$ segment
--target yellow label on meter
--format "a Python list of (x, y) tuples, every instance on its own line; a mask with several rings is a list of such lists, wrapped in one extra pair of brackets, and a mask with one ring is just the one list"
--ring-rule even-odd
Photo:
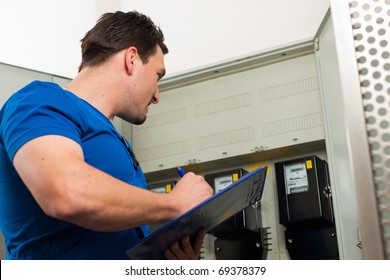
[(306, 167), (307, 169), (311, 169), (313, 167), (312, 164), (312, 160), (307, 160), (306, 163)]
[(171, 184), (167, 184), (165, 188), (166, 189), (166, 193), (169, 193), (172, 189), (172, 188)]
[(234, 173), (233, 175), (232, 173), (233, 178), (233, 182), (237, 181), (239, 178), (238, 177), (238, 173)]

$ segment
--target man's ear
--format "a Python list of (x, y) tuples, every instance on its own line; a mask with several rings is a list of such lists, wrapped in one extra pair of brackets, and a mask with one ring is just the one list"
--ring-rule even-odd
[(134, 63), (139, 56), (138, 57), (138, 52), (136, 47), (133, 46), (126, 49), (125, 54), (125, 65), (127, 73), (130, 75), (133, 73), (134, 69)]

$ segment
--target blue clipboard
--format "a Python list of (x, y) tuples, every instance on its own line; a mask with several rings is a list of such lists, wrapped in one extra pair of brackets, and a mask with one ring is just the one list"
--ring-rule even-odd
[(267, 167), (261, 167), (249, 173), (248, 173), (224, 189), (182, 215), (165, 225), (148, 236), (126, 252), (129, 259), (142, 260), (160, 260), (165, 259), (163, 252), (175, 241), (180, 240), (184, 235), (189, 235), (191, 239), (195, 237), (199, 230), (203, 227), (208, 232), (222, 222), (249, 206), (260, 200), (262, 196), (265, 182)]

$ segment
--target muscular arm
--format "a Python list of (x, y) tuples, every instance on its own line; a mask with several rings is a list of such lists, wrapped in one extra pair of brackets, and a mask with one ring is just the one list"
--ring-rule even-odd
[(79, 144), (65, 137), (52, 135), (48, 135), (31, 140), (22, 146), (15, 155), (13, 162), (18, 173), (40, 206), (47, 215), (74, 223), (86, 228), (99, 231), (111, 231), (125, 229), (149, 223), (153, 223), (175, 218), (210, 196), (212, 191), (209, 185), (199, 176), (188, 174), (176, 185), (174, 191), (168, 194), (160, 194), (129, 185), (91, 166), (84, 162), (83, 153)]

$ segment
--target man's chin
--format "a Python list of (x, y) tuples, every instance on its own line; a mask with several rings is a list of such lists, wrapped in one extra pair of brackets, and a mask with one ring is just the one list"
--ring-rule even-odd
[(135, 125), (142, 125), (146, 120), (146, 115), (145, 118), (141, 119), (137, 119), (129, 122)]
[(142, 117), (136, 118), (129, 116), (118, 116), (118, 117), (127, 122), (134, 125), (139, 125), (143, 124), (146, 120), (147, 116), (145, 115), (141, 118)]

